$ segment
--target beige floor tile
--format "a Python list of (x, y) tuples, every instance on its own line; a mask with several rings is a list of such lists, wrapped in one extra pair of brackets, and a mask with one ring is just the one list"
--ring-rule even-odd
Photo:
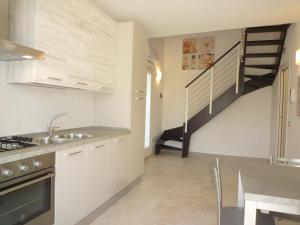
[[(140, 183), (124, 197), (117, 202), (101, 216), (91, 224), (94, 225), (216, 225), (216, 200), (214, 188), (211, 182), (210, 173), (210, 169), (216, 156), (205, 154), (191, 154), (189, 158), (183, 159), (177, 152), (163, 152), (158, 156), (153, 156), (146, 160), (145, 165), (145, 173)], [(267, 161), (254, 159), (224, 156), (220, 156), (221, 160), (224, 206), (235, 206), (237, 199), (237, 190), (238, 172), (239, 168), (248, 163), (255, 162), (267, 163)], [(282, 222), (278, 225), (296, 225), (298, 224)]]

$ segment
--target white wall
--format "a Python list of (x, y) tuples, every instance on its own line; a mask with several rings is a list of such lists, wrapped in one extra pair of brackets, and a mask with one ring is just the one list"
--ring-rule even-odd
[(193, 152), (201, 152), (215, 154), (232, 155), (239, 156), (263, 158), (268, 158), (269, 154), (270, 132), (271, 98), (271, 87), (267, 87), (241, 97), (231, 105), (192, 135), (190, 150)]
[(94, 99), (93, 94), (76, 91), (68, 91), (45, 88), (16, 85), (11, 85), (7, 84), (5, 65), (4, 63), (0, 63), (0, 100), (1, 104), (0, 111), (0, 122), (1, 126), (0, 131), (0, 136), (3, 136), (45, 131), (47, 124), (52, 116), (57, 113), (64, 112), (68, 112), (72, 114), (72, 118), (68, 119), (62, 118), (55, 124), (63, 128), (72, 128), (76, 127), (89, 126), (93, 125), (94, 113)]
[[(49, 122), (50, 117), (59, 112), (68, 112), (72, 114), (72, 118), (68, 119), (62, 119), (58, 121), (57, 125), (63, 128), (72, 128), (76, 127), (89, 126), (93, 125), (94, 117), (94, 94), (80, 91), (60, 90), (47, 88), (24, 86), (7, 84), (7, 78), (6, 63), (0, 61), (0, 100), (1, 104), (0, 109), (0, 136), (13, 135), (25, 133), (45, 131), (47, 123)], [(0, 36), (6, 38), (7, 32), (7, 8), (8, 0), (0, 0)]]
[(0, 37), (5, 38), (7, 37), (7, 33), (8, 31), (7, 27), (8, 21), (8, 0), (1, 0), (0, 3), (0, 29), (1, 27), (0, 32)]
[[(295, 58), (296, 50), (300, 48), (300, 20), (299, 23), (293, 24), (289, 29), (285, 45), (286, 51), (282, 59), (282, 64), (289, 65), (289, 88), (297, 90), (297, 79), (300, 74), (300, 70), (299, 66), (296, 66), (295, 62)], [(291, 157), (300, 158), (300, 141), (299, 137), (300, 129), (300, 117), (296, 117), (296, 103), (289, 102), (288, 113), (288, 119), (290, 122), (290, 127), (287, 128), (287, 142), (286, 157)], [(278, 90), (274, 89), (275, 94)], [(272, 106), (275, 110), (276, 105)], [(272, 137), (272, 141), (274, 141), (274, 137)], [(273, 120), (274, 123), (277, 122)]]
[[(265, 88), (242, 97), (237, 101), (192, 135), (190, 151), (195, 152), (200, 152), (253, 157), (268, 157), (269, 152), (270, 136), (271, 94), (271, 88)], [(216, 40), (216, 59), (220, 56), (241, 39), (242, 35), (242, 30), (231, 30), (225, 31), (197, 34), (189, 36), (170, 37), (165, 39), (164, 44), (164, 64), (163, 101), (163, 113), (162, 130), (173, 128), (182, 125), (184, 121), (185, 109), (185, 85), (202, 72), (197, 70), (182, 71), (181, 67), (182, 59), (182, 39), (188, 37), (211, 36), (215, 36)]]

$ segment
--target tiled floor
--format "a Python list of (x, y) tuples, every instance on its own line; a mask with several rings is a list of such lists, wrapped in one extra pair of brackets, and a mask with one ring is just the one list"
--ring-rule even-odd
[[(161, 155), (152, 157), (146, 160), (145, 167), (145, 173), (140, 184), (137, 186), (95, 221), (91, 225), (216, 225), (216, 204), (214, 188), (211, 183), (210, 172), (209, 168), (214, 161), (215, 156), (204, 154), (192, 154), (188, 159), (182, 159), (178, 153), (168, 152), (163, 152)], [(235, 206), (237, 199), (237, 190), (238, 168), (255, 160), (262, 163), (267, 161), (244, 158), (228, 157), (221, 157), (223, 184), (223, 189), (224, 205), (229, 206)]]

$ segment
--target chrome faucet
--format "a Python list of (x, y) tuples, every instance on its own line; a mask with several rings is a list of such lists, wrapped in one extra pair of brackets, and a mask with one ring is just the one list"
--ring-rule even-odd
[(64, 117), (71, 118), (71, 114), (67, 113), (60, 113), (56, 115), (52, 117), (52, 118), (47, 127), (47, 132), (49, 137), (53, 136), (53, 134), (54, 130), (60, 128), (58, 127), (52, 126), (52, 124), (56, 119), (60, 117)]

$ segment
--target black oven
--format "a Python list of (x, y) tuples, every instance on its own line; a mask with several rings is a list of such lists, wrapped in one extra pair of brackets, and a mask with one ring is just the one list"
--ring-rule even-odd
[(54, 195), (55, 169), (54, 165), (55, 158), (54, 154), (44, 155), (0, 165), (1, 172), (0, 195), (0, 224), (7, 225), (52, 225), (54, 222)]

